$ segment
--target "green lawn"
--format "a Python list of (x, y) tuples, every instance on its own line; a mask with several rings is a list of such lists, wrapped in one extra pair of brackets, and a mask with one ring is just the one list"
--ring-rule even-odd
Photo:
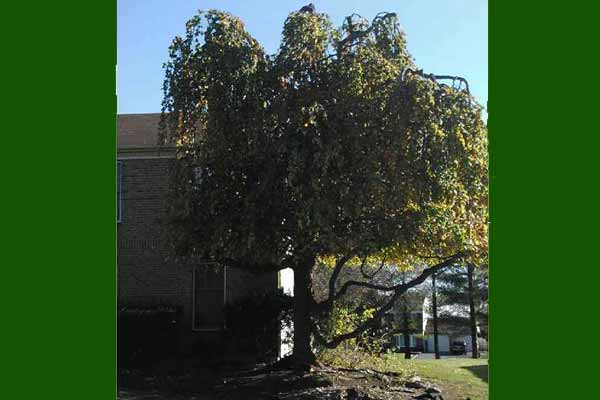
[[(357, 368), (370, 368), (382, 371), (393, 371), (402, 373), (406, 376), (418, 375), (424, 379), (433, 382), (442, 389), (445, 400), (487, 400), (488, 396), (488, 357), (479, 359), (461, 358), (448, 358), (439, 360), (431, 359), (419, 359), (405, 360), (403, 354), (391, 354), (378, 357), (353, 356), (340, 358), (338, 353), (338, 357), (334, 356), (329, 360), (341, 366)], [(343, 365), (349, 363), (353, 365)]]
[(396, 355), (391, 356), (398, 365), (406, 369), (407, 366), (424, 379), (435, 382), (443, 391), (444, 399), (453, 400), (462, 400), (469, 398), (472, 400), (488, 400), (488, 359), (480, 359), (458, 358), (435, 360), (419, 360), (418, 358), (413, 360), (405, 360), (402, 355)]

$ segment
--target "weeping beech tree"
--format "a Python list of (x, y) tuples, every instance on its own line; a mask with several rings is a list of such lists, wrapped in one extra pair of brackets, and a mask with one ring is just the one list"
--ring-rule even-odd
[[(370, 22), (357, 15), (348, 16), (340, 28), (334, 29), (328, 17), (308, 7), (290, 14), (284, 24), (280, 48), (275, 55), (267, 55), (238, 18), (220, 11), (201, 12), (188, 21), (185, 36), (173, 39), (166, 68), (160, 143), (176, 145), (178, 159), (170, 194), (169, 240), (176, 255), (194, 260), (207, 260), (256, 272), (275, 271), (290, 267), (294, 272), (294, 360), (301, 364), (314, 362), (311, 338), (329, 349), (372, 328), (405, 291), (425, 281), (432, 274), (460, 260), (471, 262), (484, 255), (487, 244), (487, 134), (480, 108), (469, 94), (464, 78), (426, 74), (417, 69), (406, 47), (405, 36), (394, 13), (381, 13)], [(325, 340), (316, 322), (333, 311), (336, 301), (356, 288), (377, 290), (388, 298), (369, 320), (346, 332)], [(331, 267), (327, 299), (317, 302), (311, 292), (311, 271), (317, 260)], [(381, 265), (410, 269), (418, 264), (420, 272), (411, 281), (382, 283), (374, 279)], [(338, 286), (339, 271), (353, 263), (373, 272)]]

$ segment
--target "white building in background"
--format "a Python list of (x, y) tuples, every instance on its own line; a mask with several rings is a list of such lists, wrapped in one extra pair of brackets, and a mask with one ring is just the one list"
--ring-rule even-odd
[[(468, 306), (456, 304), (454, 305), (444, 305), (438, 307), (438, 344), (441, 353), (446, 354), (450, 353), (451, 345), (453, 341), (464, 341), (466, 345), (466, 351), (471, 353), (473, 345), (470, 333), (469, 320), (470, 316)], [(433, 332), (433, 317), (429, 312), (431, 299), (424, 298), (422, 310), (411, 312), (411, 320), (415, 327), (411, 329), (410, 340), (410, 347), (413, 351), (431, 353), (435, 351)], [(404, 339), (402, 334), (396, 334), (394, 344), (399, 349), (404, 350)], [(479, 350), (487, 351), (487, 340), (481, 337), (477, 337)], [(395, 316), (396, 321), (400, 321), (400, 316), (397, 312)], [(478, 336), (480, 332), (480, 328), (478, 327)]]
[[(293, 326), (286, 326), (282, 323), (280, 331), (280, 359), (292, 353), (292, 344), (290, 341), (292, 337), (293, 333)], [(294, 273), (291, 268), (287, 268), (279, 271), (279, 287), (283, 290), (284, 294), (292, 296), (294, 295)]]
[[(467, 353), (472, 351), (472, 343), (469, 326), (469, 308), (464, 305), (443, 305), (438, 307), (438, 343), (441, 353), (446, 354), (450, 353), (450, 346), (453, 341), (465, 341)], [(433, 333), (433, 317), (429, 312), (431, 299), (425, 298), (423, 302), (422, 310), (411, 312), (411, 320), (415, 322), (416, 327), (410, 335), (410, 348), (416, 351), (431, 353), (435, 352)], [(280, 334), (280, 358), (290, 355), (293, 351), (291, 340), (293, 333), (293, 326), (286, 326), (282, 324)], [(288, 268), (279, 271), (279, 286), (286, 295), (294, 296), (294, 273), (292, 269)], [(395, 346), (402, 350), (404, 346), (403, 334), (396, 334), (394, 342)], [(478, 337), (478, 350), (487, 351), (487, 340)], [(395, 319), (400, 318), (397, 313)], [(481, 328), (477, 328), (479, 334)]]

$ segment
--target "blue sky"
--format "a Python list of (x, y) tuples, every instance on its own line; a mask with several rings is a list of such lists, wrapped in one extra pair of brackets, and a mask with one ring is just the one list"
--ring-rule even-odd
[(488, 95), (488, 13), (487, 0), (292, 0), (284, 1), (268, 0), (236, 1), (230, 0), (214, 1), (182, 0), (118, 0), (118, 33), (117, 42), (118, 60), (117, 79), (118, 113), (159, 112), (162, 98), (163, 64), (166, 60), (168, 47), (173, 37), (184, 32), (185, 22), (200, 9), (204, 10), (215, 8), (230, 12), (243, 20), (247, 29), (271, 55), (277, 50), (280, 41), (282, 26), (289, 12), (298, 9), (311, 2), (315, 4), (317, 11), (328, 13), (335, 25), (340, 25), (346, 15), (356, 13), (371, 19), (380, 11), (396, 12), (407, 34), (408, 47), (418, 66), (428, 73), (456, 75), (463, 76), (469, 81), (471, 92), (482, 105), (486, 106)]

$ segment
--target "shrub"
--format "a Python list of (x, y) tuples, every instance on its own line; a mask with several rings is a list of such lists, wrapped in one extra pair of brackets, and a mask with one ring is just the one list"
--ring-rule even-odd
[(156, 361), (176, 354), (179, 347), (178, 323), (180, 315), (180, 311), (177, 307), (167, 306), (119, 306), (117, 310), (117, 362), (119, 367), (134, 367), (145, 366)]
[[(348, 305), (342, 305), (340, 304), (335, 306), (330, 315), (322, 320), (320, 324), (321, 328), (326, 332), (325, 339), (329, 340), (330, 338), (352, 331), (360, 325), (371, 318), (376, 310), (375, 308), (367, 307), (354, 308)], [(359, 351), (371, 354), (377, 354), (382, 351), (384, 340), (381, 333), (378, 329), (369, 329), (357, 337), (346, 341), (339, 346), (346, 351)], [(317, 349), (322, 351), (323, 349)]]

